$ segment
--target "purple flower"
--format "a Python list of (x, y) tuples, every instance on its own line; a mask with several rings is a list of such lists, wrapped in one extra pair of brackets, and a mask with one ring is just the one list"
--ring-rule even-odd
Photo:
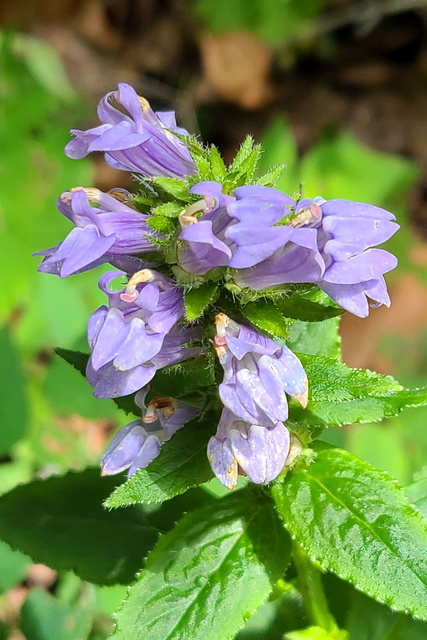
[(187, 348), (186, 344), (198, 338), (198, 330), (191, 328), (186, 329), (174, 326), (183, 315), (184, 309), (182, 292), (168, 278), (148, 269), (136, 273), (130, 280), (126, 288), (120, 291), (109, 290), (110, 281), (119, 276), (124, 276), (123, 272), (109, 272), (100, 279), (99, 286), (109, 299), (109, 307), (103, 306), (93, 313), (88, 324), (88, 340), (92, 352), (87, 367), (87, 379), (94, 388), (94, 395), (101, 398), (116, 397), (130, 394), (145, 386), (154, 376), (157, 369), (174, 364), (200, 353), (200, 348)]
[(57, 274), (63, 277), (83, 271), (120, 257), (149, 252), (157, 250), (148, 237), (154, 233), (146, 222), (148, 217), (124, 203), (132, 197), (126, 190), (115, 191), (110, 194), (104, 193), (96, 189), (86, 189), (78, 187), (63, 193), (57, 201), (58, 210), (76, 226), (62, 243), (50, 249), (34, 254), (45, 256), (38, 271)]
[[(179, 217), (181, 227), (180, 240), (178, 247), (178, 260), (181, 267), (188, 272), (197, 275), (205, 274), (215, 268), (228, 265), (232, 256), (231, 243), (225, 239), (225, 233), (232, 220), (227, 210), (227, 205), (233, 202), (235, 198), (222, 194), (222, 184), (212, 181), (207, 181), (196, 184), (190, 189), (190, 193), (203, 196), (203, 198), (190, 206)], [(201, 216), (197, 219), (196, 214), (202, 212)]]
[(217, 334), (214, 341), (217, 354), (224, 369), (224, 379), (218, 390), (223, 404), (239, 419), (254, 425), (271, 428), (279, 422), (284, 422), (288, 417), (288, 404), (286, 394), (293, 396), (304, 408), (307, 404), (308, 392), (308, 383), (306, 374), (298, 358), (285, 346), (279, 346), (274, 341), (259, 333), (235, 322), (222, 313), (216, 316)]
[(109, 92), (98, 104), (98, 116), (103, 125), (85, 131), (71, 130), (75, 137), (65, 148), (65, 154), (74, 159), (82, 158), (94, 151), (104, 152), (107, 163), (114, 168), (140, 173), (149, 177), (161, 176), (184, 177), (195, 173), (196, 167), (186, 146), (173, 132), (188, 135), (185, 130), (177, 127), (174, 112), (154, 112), (146, 100), (138, 96), (133, 88), (127, 84), (119, 83), (117, 92)]
[(288, 242), (294, 232), (290, 226), (274, 226), (283, 218), (290, 215), (295, 203), (290, 197), (277, 191), (260, 186), (249, 186), (237, 188), (232, 197), (222, 194), (222, 185), (212, 181), (197, 183), (189, 192), (204, 196), (201, 200), (194, 203), (180, 214), (181, 232), (179, 238), (182, 241), (178, 249), (178, 261), (183, 269), (195, 275), (203, 275), (215, 268), (228, 266), (240, 269), (253, 266), (269, 257)]
[(214, 473), (224, 485), (233, 490), (239, 473), (247, 475), (253, 482), (261, 484), (272, 481), (282, 470), (289, 452), (290, 441), (288, 429), (283, 424), (288, 417), (288, 404), (286, 394), (293, 396), (305, 408), (309, 391), (307, 377), (298, 358), (285, 346), (281, 347), (270, 339), (247, 327), (240, 325), (221, 313), (216, 316), (216, 336), (214, 342), (216, 351), (224, 370), (224, 379), (218, 390), (224, 407), (216, 435), (209, 440), (208, 455)]
[[(373, 248), (389, 239), (400, 228), (394, 221), (394, 216), (386, 210), (371, 205), (344, 200), (325, 201), (319, 198), (314, 201), (306, 199), (295, 205), (294, 215), (287, 223), (291, 231), (288, 242), (269, 257), (249, 268), (243, 268), (236, 272), (235, 279), (238, 284), (258, 290), (286, 283), (315, 283), (343, 308), (361, 317), (366, 317), (369, 312), (368, 298), (379, 304), (391, 305), (383, 275), (396, 267), (397, 259), (387, 251)], [(276, 192), (272, 190), (271, 202), (275, 202)]]
[(288, 196), (276, 190), (261, 186), (245, 186), (236, 189), (234, 193), (236, 201), (228, 205), (227, 212), (233, 218), (233, 223), (226, 230), (225, 237), (234, 244), (233, 255), (228, 265), (237, 269), (251, 267), (268, 258), (289, 241), (294, 230), (286, 225), (274, 226), (286, 216), (290, 215), (295, 204), (294, 200)]
[(208, 447), (208, 457), (213, 471), (222, 484), (231, 489), (235, 488), (239, 474), (248, 476), (251, 481), (258, 484), (268, 483), (275, 479), (284, 467), (289, 452), (290, 444), (289, 430), (280, 421), (271, 427), (267, 427), (244, 421), (235, 416), (228, 408), (224, 407), (216, 435), (209, 440)]
[(135, 396), (135, 402), (142, 410), (142, 419), (133, 421), (121, 429), (110, 444), (101, 460), (102, 475), (113, 475), (128, 469), (128, 477), (134, 474), (138, 469), (147, 467), (150, 462), (159, 455), (162, 443), (170, 439), (178, 429), (199, 415), (201, 408), (197, 406), (193, 406), (170, 397), (161, 397), (153, 398), (146, 407), (145, 400), (148, 390), (148, 386), (140, 390)]

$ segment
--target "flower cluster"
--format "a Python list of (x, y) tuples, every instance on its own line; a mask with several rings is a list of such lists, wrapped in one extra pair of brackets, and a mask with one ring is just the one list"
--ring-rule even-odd
[[(259, 332), (248, 322), (237, 322), (226, 315), (229, 298), (221, 293), (224, 289), (262, 291), (266, 298), (294, 287), (317, 286), (339, 306), (362, 318), (369, 314), (369, 306), (390, 305), (384, 274), (396, 267), (396, 257), (378, 247), (399, 229), (391, 213), (378, 207), (342, 199), (296, 199), (271, 187), (253, 183), (252, 177), (217, 182), (209, 168), (209, 153), (176, 124), (174, 112), (157, 112), (127, 84), (120, 84), (118, 91), (107, 94), (97, 106), (101, 125), (87, 131), (73, 130), (74, 138), (66, 147), (67, 156), (80, 159), (93, 151), (101, 151), (110, 166), (137, 174), (143, 189), (141, 199), (120, 188), (105, 193), (93, 188), (74, 187), (59, 195), (57, 208), (74, 226), (63, 242), (36, 255), (44, 256), (39, 271), (66, 277), (107, 263), (119, 270), (104, 272), (98, 283), (108, 302), (93, 313), (88, 324), (89, 359), (86, 374), (96, 397), (113, 398), (134, 394), (143, 417), (125, 426), (109, 445), (101, 464), (104, 475), (128, 470), (128, 475), (149, 464), (159, 453), (161, 444), (204, 409), (170, 397), (158, 397), (145, 404), (150, 382), (160, 370), (181, 366), (198, 355), (209, 365), (209, 350), (214, 350), (224, 375), (216, 396), (209, 395), (209, 404), (219, 406), (217, 432), (208, 442), (207, 453), (214, 473), (225, 486), (234, 488), (240, 473), (256, 483), (269, 483), (283, 470), (289, 456), (290, 433), (287, 427), (289, 396), (305, 407), (308, 400), (308, 379), (299, 359), (285, 346)], [(184, 297), (191, 285), (193, 292), (210, 280), (218, 294), (203, 303), (197, 323), (189, 321)], [(210, 328), (215, 320), (216, 336), (209, 341)], [(177, 205), (173, 189), (181, 185)]]

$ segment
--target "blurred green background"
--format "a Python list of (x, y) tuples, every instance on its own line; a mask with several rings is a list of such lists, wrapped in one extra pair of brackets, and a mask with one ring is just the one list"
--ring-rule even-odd
[[(302, 184), (307, 196), (339, 197), (370, 202), (394, 211), (402, 228), (388, 246), (400, 259), (400, 268), (388, 278), (393, 302), (391, 309), (374, 310), (366, 321), (345, 316), (342, 323), (343, 355), (346, 363), (395, 375), (402, 384), (414, 387), (427, 384), (427, 243), (427, 61), (426, 22), (421, 3), (341, 0), (62, 0), (53, 4), (45, 0), (1, 1), (0, 8), (0, 272), (3, 277), (0, 292), (0, 490), (3, 494), (24, 481), (98, 464), (103, 449), (116, 428), (126, 421), (111, 401), (96, 401), (82, 377), (52, 353), (55, 346), (86, 349), (85, 332), (88, 315), (104, 301), (96, 285), (99, 274), (91, 272), (65, 280), (36, 273), (39, 260), (30, 254), (59, 243), (69, 231), (69, 223), (56, 211), (55, 200), (63, 190), (79, 185), (107, 189), (117, 186), (132, 187), (127, 174), (107, 168), (100, 157), (74, 162), (63, 155), (70, 128), (94, 125), (96, 101), (120, 81), (129, 82), (158, 109), (176, 109), (181, 124), (219, 146), (229, 160), (248, 131), (266, 146), (261, 168), (285, 161), (288, 167), (278, 186), (291, 194)], [(59, 575), (12, 550), (0, 540), (0, 638), (36, 640), (104, 639), (111, 629), (110, 615), (124, 597), (125, 587), (95, 587), (69, 574)], [(407, 412), (381, 425), (362, 425), (326, 432), (323, 439), (345, 446), (405, 484), (422, 475), (427, 459), (427, 408)], [(279, 602), (266, 604), (241, 637), (279, 639), (285, 628), (293, 628), (282, 605), (297, 597), (287, 592)], [(377, 605), (374, 614), (385, 621), (389, 615)], [(353, 610), (354, 638), (361, 638)]]

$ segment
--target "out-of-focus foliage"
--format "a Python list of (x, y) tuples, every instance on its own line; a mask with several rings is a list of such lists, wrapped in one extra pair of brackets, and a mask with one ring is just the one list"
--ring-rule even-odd
[(309, 22), (318, 12), (320, 5), (320, 0), (250, 0), (236, 0), (232, 2), (228, 0), (198, 0), (195, 4), (195, 13), (202, 19), (209, 30), (215, 33), (221, 33), (227, 31), (246, 31), (274, 45), (278, 45), (284, 40), (297, 32)]

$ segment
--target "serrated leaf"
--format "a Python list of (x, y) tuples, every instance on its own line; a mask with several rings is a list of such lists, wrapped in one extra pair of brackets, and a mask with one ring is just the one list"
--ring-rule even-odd
[(210, 152), (210, 160), (212, 179), (222, 183), (227, 177), (227, 170), (224, 162), (218, 150), (215, 145), (211, 145)]
[(285, 163), (279, 164), (274, 166), (268, 171), (263, 174), (256, 180), (256, 184), (263, 186), (274, 187), (286, 169)]
[(171, 222), (171, 218), (159, 215), (154, 216), (150, 216), (146, 221), (149, 226), (153, 229), (160, 232), (165, 234), (169, 233), (174, 229)]
[(274, 337), (285, 339), (289, 338), (289, 328), (290, 324), (277, 307), (273, 301), (265, 299), (261, 299), (247, 304), (241, 310), (244, 316), (254, 324), (258, 328)]
[(312, 559), (318, 562), (324, 568), (351, 582), (361, 591), (396, 610), (409, 611), (414, 617), (427, 618), (427, 524), (419, 513), (410, 506), (403, 492), (391, 478), (344, 450), (332, 448), (320, 444), (316, 449), (315, 461), (306, 468), (292, 471), (284, 483), (275, 485), (271, 491), (287, 528)]
[(145, 469), (140, 469), (126, 482), (117, 488), (106, 501), (105, 505), (109, 508), (115, 508), (140, 503), (146, 504), (162, 502), (185, 492), (188, 488), (197, 486), (209, 480), (213, 474), (207, 458), (206, 448), (209, 439), (217, 427), (218, 419), (215, 414), (207, 413), (202, 420), (196, 419), (192, 421), (174, 435), (172, 439), (164, 444), (159, 456)]
[(184, 299), (186, 311), (186, 317), (189, 321), (194, 320), (202, 315), (206, 308), (211, 304), (215, 297), (218, 289), (218, 285), (215, 282), (207, 281), (197, 288), (194, 288), (186, 291), (184, 295)]
[(247, 135), (235, 157), (229, 167), (229, 173), (236, 172), (240, 169), (243, 162), (245, 161), (252, 151), (254, 147), (254, 139), (252, 135)]
[(171, 201), (173, 202), (168, 202), (155, 207), (154, 212), (154, 216), (172, 217), (176, 217), (183, 209), (183, 204), (175, 201)]
[(283, 575), (289, 560), (290, 548), (289, 538), (278, 521), (270, 501), (259, 492), (242, 491), (220, 501), (213, 507), (207, 507), (185, 516), (171, 532), (160, 539), (156, 548), (148, 557), (146, 570), (141, 573), (120, 610), (116, 614), (116, 627), (113, 637), (117, 640), (166, 640), (207, 640), (223, 640), (234, 637), (245, 621), (266, 599), (276, 581)]
[(88, 469), (82, 472), (35, 481), (18, 487), (0, 498), (0, 535), (7, 543), (32, 557), (37, 562), (41, 562), (57, 570), (72, 570), (83, 579), (100, 584), (129, 583), (137, 571), (143, 566), (145, 555), (155, 545), (159, 534), (169, 530), (180, 516), (193, 504), (201, 504), (212, 499), (201, 491), (190, 492), (188, 497), (180, 497), (168, 503), (167, 507), (131, 507), (119, 513), (105, 510), (101, 504), (121, 480), (116, 477), (101, 478), (99, 469)]
[(151, 181), (154, 185), (159, 187), (165, 192), (171, 196), (175, 198), (184, 202), (188, 202), (190, 198), (189, 191), (189, 186), (187, 180), (182, 180), (178, 178), (166, 177), (156, 177), (151, 179)]
[(351, 369), (339, 361), (327, 358), (298, 354), (309, 379), (309, 401), (305, 410), (291, 400), (290, 421), (314, 427), (338, 426), (357, 423), (377, 422), (398, 414), (403, 408), (427, 405), (427, 388), (412, 390), (403, 389), (391, 376), (385, 376), (367, 370)]
[(304, 354), (298, 354), (308, 376), (310, 384), (310, 398), (314, 401), (340, 402), (359, 398), (388, 395), (402, 390), (402, 386), (392, 376), (379, 374), (370, 370), (351, 368), (338, 360), (321, 356), (315, 356)]
[(252, 151), (246, 159), (242, 164), (240, 168), (240, 172), (244, 180), (241, 184), (247, 183), (251, 183), (253, 181), (254, 177), (262, 151), (261, 145), (257, 144)]

